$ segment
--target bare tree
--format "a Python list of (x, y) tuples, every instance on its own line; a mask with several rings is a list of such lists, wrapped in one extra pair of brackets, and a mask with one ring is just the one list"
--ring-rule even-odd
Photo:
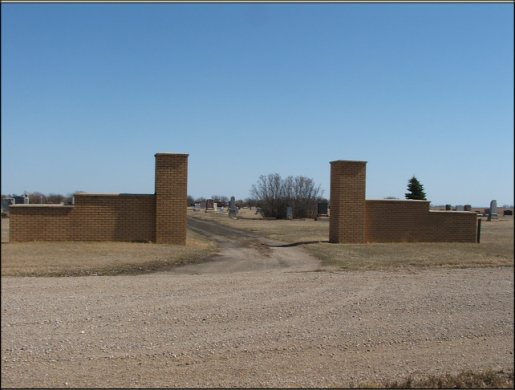
[(258, 182), (252, 186), (250, 192), (252, 197), (256, 199), (264, 217), (286, 218), (288, 205), (293, 208), (293, 214), (294, 218), (315, 217), (317, 201), (321, 194), (320, 186), (316, 186), (312, 179), (302, 176), (293, 177), (293, 175), (283, 179), (276, 173), (265, 176), (260, 176)]
[(246, 198), (244, 201), (245, 205), (250, 208), (252, 207), (256, 207), (258, 203), (258, 201), (256, 199), (252, 198)]
[(46, 203), (51, 204), (57, 204), (64, 203), (65, 197), (64, 195), (51, 193), (46, 196)]
[(39, 192), (32, 192), (27, 194), (29, 198), (29, 203), (32, 204), (45, 204), (46, 202), (46, 197), (43, 193)]
[(261, 214), (265, 217), (286, 218), (286, 209), (287, 205), (284, 193), (284, 189), (283, 182), (279, 174), (277, 174), (261, 175), (259, 178), (257, 183), (251, 187), (251, 195), (258, 200), (258, 204), (261, 210)]
[(293, 178), (293, 202), (294, 217), (300, 218), (311, 217), (315, 217), (317, 212), (317, 200), (321, 194), (320, 186), (316, 186), (313, 179), (302, 176)]
[(189, 207), (194, 206), (195, 202), (194, 198), (190, 195), (188, 195), (187, 198), (187, 206)]

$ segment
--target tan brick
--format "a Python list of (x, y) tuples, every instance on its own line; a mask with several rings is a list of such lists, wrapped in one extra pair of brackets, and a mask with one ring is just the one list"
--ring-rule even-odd
[(179, 154), (156, 154), (156, 194), (75, 194), (75, 206), (20, 205), (10, 208), (10, 241), (16, 241), (149, 241), (180, 244), (184, 245), (186, 241), (187, 179), (187, 155)]
[(364, 242), (365, 218), (365, 198), (366, 162), (362, 161), (344, 161), (340, 160), (331, 162), (331, 184), (330, 193), (331, 199), (330, 224), (329, 241), (335, 243), (359, 243)]

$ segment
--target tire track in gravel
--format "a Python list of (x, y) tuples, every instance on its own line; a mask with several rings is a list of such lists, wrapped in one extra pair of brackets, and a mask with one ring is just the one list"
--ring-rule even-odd
[(252, 233), (222, 225), (218, 223), (189, 217), (188, 222), (189, 229), (207, 238), (216, 242), (220, 249), (219, 253), (212, 257), (210, 261), (200, 264), (187, 265), (175, 268), (171, 272), (175, 273), (198, 274), (244, 272), (264, 272), (281, 269), (291, 272), (301, 272), (318, 270), (321, 262), (299, 247), (281, 247), (282, 242), (268, 239)]

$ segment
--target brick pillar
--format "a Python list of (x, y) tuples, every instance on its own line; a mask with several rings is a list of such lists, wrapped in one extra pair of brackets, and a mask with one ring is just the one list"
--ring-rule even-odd
[(362, 161), (346, 161), (341, 160), (331, 162), (330, 207), (330, 218), (329, 241), (333, 243), (361, 243), (365, 242), (365, 197), (366, 175), (366, 162)]
[(180, 154), (158, 153), (155, 156), (156, 160), (155, 181), (156, 213), (156, 243), (165, 243), (185, 245), (186, 241), (187, 219), (187, 184), (188, 154)]

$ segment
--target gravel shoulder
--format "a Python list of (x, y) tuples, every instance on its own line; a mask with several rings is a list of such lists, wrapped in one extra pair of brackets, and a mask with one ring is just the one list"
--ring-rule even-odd
[(2, 387), (322, 387), (372, 383), (418, 375), (452, 373), (462, 370), (511, 369), (513, 365), (513, 267), (479, 269), (446, 269), (388, 272), (294, 272), (290, 269), (247, 272), (192, 274), (162, 273), (131, 276), (97, 276), (66, 278), (2, 278)]
[(1, 387), (330, 387), (371, 386), (390, 381), (464, 371), (511, 370), (513, 366), (514, 267), (402, 269), (394, 271), (334, 271), (319, 269), (319, 262), (299, 246), (286, 246), (251, 233), (203, 221), (190, 223), (189, 228), (217, 243), (220, 253), (205, 264), (189, 265), (154, 274), (72, 277), (2, 277), (1, 360)]

